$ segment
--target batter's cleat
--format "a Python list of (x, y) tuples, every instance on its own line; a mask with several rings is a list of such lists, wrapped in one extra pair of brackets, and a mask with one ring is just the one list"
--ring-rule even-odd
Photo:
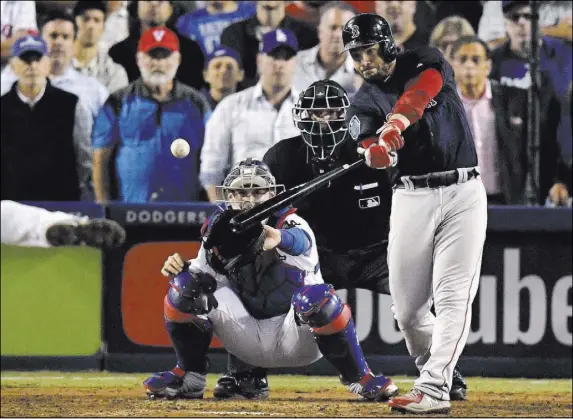
[(202, 399), (205, 390), (206, 382), (206, 375), (193, 372), (187, 372), (176, 366), (172, 370), (155, 374), (143, 382), (148, 398), (152, 400), (154, 399), (165, 398), (169, 400), (180, 399)]
[(227, 374), (221, 377), (217, 382), (213, 392), (215, 398), (220, 400), (225, 399), (247, 399), (251, 400), (255, 399), (260, 400), (269, 398), (270, 391), (268, 384), (267, 375), (264, 370), (256, 369), (250, 371)]
[(467, 385), (460, 371), (457, 366), (454, 368), (453, 375), (452, 387), (449, 394), (450, 396), (450, 400), (455, 401), (463, 401), (467, 400)]
[(124, 242), (126, 237), (126, 233), (123, 227), (115, 221), (104, 219), (93, 219), (87, 220), (85, 219), (78, 223), (57, 223), (51, 226), (47, 229), (46, 236), (47, 241), (53, 246), (88, 246), (103, 249), (109, 249), (121, 246)]
[(402, 396), (398, 396), (391, 399), (388, 404), (392, 412), (408, 413), (413, 414), (450, 414), (451, 406), (449, 401), (439, 400), (422, 392), (414, 387), (408, 394)]
[(398, 387), (394, 384), (391, 379), (382, 375), (376, 376), (370, 373), (364, 377), (363, 377), (361, 381), (357, 383), (353, 383), (349, 385), (349, 390), (353, 393), (360, 395), (366, 400), (370, 401), (385, 402), (398, 395), (399, 391)]

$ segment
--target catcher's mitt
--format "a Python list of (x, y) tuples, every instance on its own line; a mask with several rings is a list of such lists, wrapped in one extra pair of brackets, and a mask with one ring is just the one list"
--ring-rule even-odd
[(202, 229), (202, 236), (203, 246), (206, 251), (207, 263), (218, 273), (226, 275), (234, 269), (241, 267), (255, 260), (263, 251), (263, 245), (265, 240), (265, 236), (262, 224), (258, 223), (240, 232), (235, 232), (231, 229), (230, 220), (237, 215), (240, 211), (228, 209), (227, 210), (217, 213), (206, 223)]

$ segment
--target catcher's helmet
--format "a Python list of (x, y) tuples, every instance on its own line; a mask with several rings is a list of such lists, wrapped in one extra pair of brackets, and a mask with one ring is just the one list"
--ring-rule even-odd
[(311, 152), (311, 162), (322, 166), (331, 164), (335, 149), (345, 138), (348, 130), (346, 122), (346, 111), (350, 104), (349, 99), (343, 87), (338, 83), (332, 80), (320, 80), (311, 84), (300, 96), (292, 111), (294, 124), (300, 131), (303, 139)]
[(235, 165), (225, 179), (222, 186), (216, 187), (219, 201), (225, 203), (228, 208), (243, 209), (247, 209), (253, 204), (240, 199), (247, 192), (256, 196), (261, 196), (269, 192), (276, 194), (278, 190), (284, 189), (284, 185), (277, 185), (274, 177), (265, 163), (259, 160), (251, 158), (248, 158)]
[(382, 17), (376, 14), (364, 13), (353, 17), (344, 25), (342, 33), (344, 47), (343, 51), (355, 48), (367, 46), (376, 44), (380, 44), (380, 55), (386, 62), (390, 62), (394, 60), (398, 51), (389, 23)]

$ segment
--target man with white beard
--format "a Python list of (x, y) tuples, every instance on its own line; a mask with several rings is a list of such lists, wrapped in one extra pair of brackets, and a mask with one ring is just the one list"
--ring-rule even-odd
[[(137, 62), (142, 77), (126, 87), (111, 94), (96, 120), (93, 131), (92, 140), (94, 150), (93, 167), (93, 177), (96, 200), (101, 203), (111, 200), (133, 203), (145, 203), (151, 201), (198, 201), (201, 188), (198, 177), (199, 169), (199, 151), (202, 145), (206, 120), (211, 112), (208, 102), (198, 91), (175, 80), (175, 75), (181, 62), (178, 39), (175, 33), (165, 27), (159, 26), (148, 29), (142, 35), (138, 43)], [(190, 153), (182, 158), (175, 158), (170, 151), (171, 143), (178, 138), (182, 138), (190, 144)]]

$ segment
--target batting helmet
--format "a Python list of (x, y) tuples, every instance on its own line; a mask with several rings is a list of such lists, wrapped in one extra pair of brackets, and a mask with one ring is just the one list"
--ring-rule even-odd
[(344, 47), (343, 51), (376, 44), (380, 44), (380, 55), (386, 62), (390, 62), (394, 60), (398, 51), (389, 23), (382, 17), (376, 14), (364, 13), (353, 17), (344, 25), (342, 34), (343, 38)]

